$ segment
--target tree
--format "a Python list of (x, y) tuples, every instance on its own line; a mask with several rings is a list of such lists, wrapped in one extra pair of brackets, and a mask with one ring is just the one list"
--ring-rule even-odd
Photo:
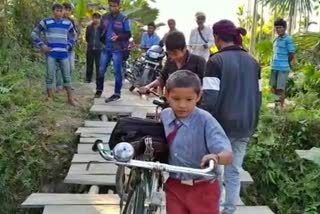
[(255, 49), (256, 37), (256, 33), (257, 21), (258, 17), (257, 8), (258, 0), (254, 0), (253, 18), (253, 22), (251, 30), (250, 46), (249, 50), (251, 54), (253, 54)]
[(293, 28), (295, 26), (296, 14), (298, 10), (301, 14), (307, 15), (311, 13), (312, 11), (312, 6), (313, 0), (265, 0), (266, 5), (268, 5), (273, 9), (271, 10), (276, 11), (278, 9), (280, 13), (284, 13), (288, 11), (289, 20), (288, 31), (289, 34), (292, 34)]

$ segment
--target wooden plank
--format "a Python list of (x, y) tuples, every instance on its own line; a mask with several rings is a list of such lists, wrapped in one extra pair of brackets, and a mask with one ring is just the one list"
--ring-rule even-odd
[(84, 126), (87, 127), (114, 127), (116, 124), (116, 122), (112, 122), (98, 121), (93, 121), (87, 120), (84, 122)]
[(90, 164), (88, 171), (87, 168), (88, 164), (72, 164), (70, 167), (68, 174), (81, 175), (86, 175), (84, 174), (91, 175), (115, 175), (117, 170), (117, 166), (114, 164)]
[(89, 138), (103, 138), (110, 137), (110, 134), (105, 134), (91, 133), (82, 133), (81, 132), (80, 137)]
[(146, 112), (142, 111), (134, 111), (136, 112), (132, 112), (131, 117), (144, 118), (146, 118), (147, 115)]
[(129, 106), (146, 107), (155, 107), (154, 103), (153, 105), (152, 103), (155, 98), (156, 100), (156, 97), (149, 98), (148, 100), (142, 99), (141, 99), (137, 96), (132, 96), (134, 97), (125, 98), (119, 101), (115, 102), (105, 103), (104, 99), (102, 98), (94, 99), (94, 105), (98, 105), (115, 106)]
[(94, 105), (90, 110), (91, 113), (95, 114), (104, 115), (102, 114), (109, 115), (116, 115), (127, 116), (131, 115), (132, 112), (139, 111), (145, 111), (147, 114), (147, 116), (154, 116), (155, 114), (155, 107), (144, 107), (126, 106), (112, 106), (98, 105)]
[(115, 186), (115, 175), (85, 175), (73, 174), (69, 174), (65, 177), (64, 182), (65, 183), (72, 184), (91, 185), (98, 185)]
[(34, 193), (28, 197), (22, 204), (23, 209), (24, 208), (41, 208), (45, 206), (52, 205), (118, 205), (119, 203), (119, 199), (118, 195), (112, 194), (77, 194), (54, 194), (38, 193)]
[(98, 206), (46, 206), (44, 210), (43, 214), (118, 214), (120, 213), (120, 209), (119, 205), (101, 206), (102, 205)]
[[(111, 205), (98, 205), (96, 206), (46, 206), (43, 214), (117, 214), (121, 211), (119, 206)], [(264, 206), (239, 206), (236, 211), (235, 214), (273, 214), (273, 213), (268, 207)], [(166, 212), (163, 208), (162, 214), (163, 214), (167, 213)]]
[[(92, 148), (93, 144), (86, 144), (80, 143), (82, 144), (78, 144), (77, 148), (78, 146), (77, 153), (80, 154), (97, 154), (97, 152), (92, 151)], [(110, 149), (108, 144), (106, 142), (104, 145), (106, 149)]]
[(76, 133), (77, 135), (86, 134), (111, 134), (114, 128), (115, 127), (81, 127), (77, 129)]
[(97, 139), (98, 141), (98, 139), (103, 141), (104, 143), (108, 143), (110, 138), (110, 135), (105, 135), (102, 137), (81, 137), (80, 139), (80, 143), (85, 144), (93, 144)]

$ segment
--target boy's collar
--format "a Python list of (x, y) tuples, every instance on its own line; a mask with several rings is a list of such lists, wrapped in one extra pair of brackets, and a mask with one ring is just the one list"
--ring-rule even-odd
[(174, 112), (171, 107), (171, 110), (167, 117), (165, 122), (163, 122), (167, 125), (171, 125), (173, 122), (178, 121), (182, 123), (184, 125), (188, 127), (190, 126), (191, 120), (193, 116), (197, 110), (197, 107), (194, 108), (194, 109), (187, 117), (183, 118), (177, 118), (174, 113)]

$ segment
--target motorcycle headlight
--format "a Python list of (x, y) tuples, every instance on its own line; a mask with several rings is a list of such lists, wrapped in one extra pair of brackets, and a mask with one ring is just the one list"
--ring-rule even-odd
[(156, 52), (151, 52), (151, 50), (148, 54), (148, 58), (149, 57), (153, 59), (155, 59), (159, 58), (160, 54)]

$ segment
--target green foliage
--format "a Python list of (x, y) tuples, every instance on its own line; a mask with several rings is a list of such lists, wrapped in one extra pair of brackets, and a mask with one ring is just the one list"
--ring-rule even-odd
[(256, 54), (258, 58), (260, 63), (263, 65), (269, 65), (270, 63), (273, 52), (273, 45), (272, 41), (268, 40), (263, 40), (259, 42), (258, 42), (256, 46)]

